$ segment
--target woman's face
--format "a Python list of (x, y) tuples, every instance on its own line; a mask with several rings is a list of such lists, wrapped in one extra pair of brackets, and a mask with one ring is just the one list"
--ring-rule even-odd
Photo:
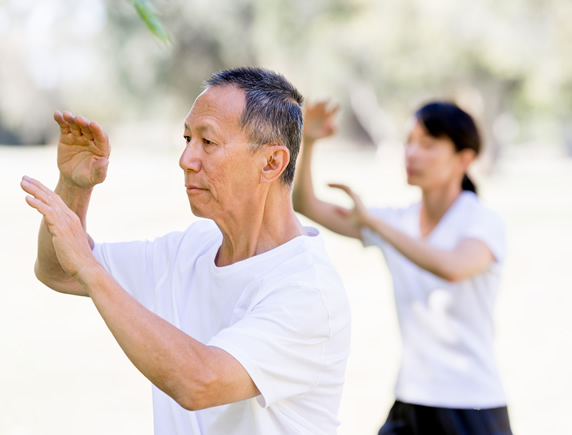
[(405, 146), (405, 152), (407, 179), (408, 184), (418, 186), (424, 190), (429, 190), (443, 188), (452, 183), (457, 183), (460, 187), (462, 178), (470, 161), (467, 161), (466, 152), (457, 152), (453, 143), (448, 137), (436, 138), (430, 135), (421, 122), (415, 122)]

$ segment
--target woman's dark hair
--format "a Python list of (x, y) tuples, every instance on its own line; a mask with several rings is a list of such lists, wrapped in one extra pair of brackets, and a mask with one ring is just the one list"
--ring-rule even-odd
[[(467, 149), (472, 149), (478, 156), (481, 146), (481, 140), (479, 132), (472, 117), (453, 103), (445, 102), (432, 102), (420, 108), (415, 114), (416, 120), (422, 124), (431, 136), (438, 138), (448, 137), (453, 143), (457, 152)], [(462, 189), (477, 193), (476, 186), (469, 177), (465, 174), (462, 181)]]

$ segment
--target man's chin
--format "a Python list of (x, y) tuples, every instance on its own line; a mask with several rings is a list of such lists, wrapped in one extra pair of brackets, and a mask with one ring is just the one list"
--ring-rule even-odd
[(192, 204), (190, 204), (191, 210), (194, 216), (202, 218), (207, 218), (207, 217), (203, 209)]

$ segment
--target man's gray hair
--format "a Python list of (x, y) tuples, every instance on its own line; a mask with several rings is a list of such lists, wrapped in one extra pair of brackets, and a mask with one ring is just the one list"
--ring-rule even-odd
[(299, 152), (302, 137), (303, 121), (302, 107), (303, 97), (290, 82), (281, 75), (272, 71), (256, 67), (241, 67), (223, 70), (214, 74), (204, 83), (206, 87), (233, 85), (245, 92), (245, 107), (240, 120), (241, 126), (248, 135), (253, 144), (258, 147), (269, 144), (274, 144), (286, 146), (290, 153), (290, 160), (288, 165), (281, 176), (281, 181), (290, 186), (293, 180), (296, 161)]

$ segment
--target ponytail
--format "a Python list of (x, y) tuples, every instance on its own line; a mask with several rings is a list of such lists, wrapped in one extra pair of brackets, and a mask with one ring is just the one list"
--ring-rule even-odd
[(470, 191), (476, 194), (477, 194), (477, 189), (475, 185), (471, 179), (469, 178), (467, 174), (464, 174), (462, 181), (462, 185), (461, 186), (463, 191)]

